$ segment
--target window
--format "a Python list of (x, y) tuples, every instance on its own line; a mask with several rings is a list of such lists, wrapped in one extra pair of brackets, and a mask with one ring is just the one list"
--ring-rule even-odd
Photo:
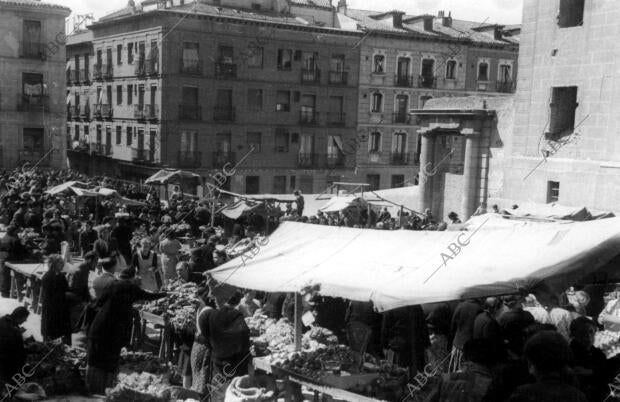
[(246, 176), (245, 181), (245, 194), (259, 194), (259, 187), (260, 189), (259, 180), (259, 176)]
[(374, 55), (373, 60), (373, 73), (380, 74), (386, 73), (385, 72), (385, 55), (379, 54), (378, 55)]
[(560, 5), (558, 17), (558, 26), (561, 28), (573, 27), (583, 25), (584, 4), (584, 0), (560, 0)]
[(290, 176), (290, 188), (292, 189), (296, 189), (296, 176)]
[(312, 194), (313, 192), (313, 176), (309, 175), (303, 175), (301, 176), (300, 177), (300, 189), (302, 193), (307, 194)]
[(340, 72), (338, 73), (344, 72), (345, 59), (345, 55), (332, 55), (330, 62), (330, 71), (335, 72)]
[(123, 86), (121, 85), (117, 85), (116, 90), (116, 101), (117, 105), (121, 105), (122, 103), (122, 92)]
[(221, 44), (218, 48), (218, 54), (219, 56), (218, 61), (221, 63), (228, 64), (232, 64), (233, 62), (234, 50), (232, 46), (222, 45)]
[(280, 70), (291, 70), (292, 66), (292, 50), (290, 49), (278, 49), (277, 58), (277, 69)]
[(127, 85), (127, 103), (128, 105), (132, 105), (133, 103), (133, 85)]
[(498, 72), (498, 80), (499, 82), (506, 83), (511, 82), (512, 78), (512, 65), (507, 63), (502, 63), (499, 65)]
[(342, 137), (339, 135), (329, 135), (327, 139), (327, 156), (328, 160), (341, 159), (344, 155)]
[(84, 137), (85, 141), (89, 141), (89, 127), (88, 125), (84, 125)]
[(446, 64), (446, 79), (455, 79), (456, 77), (456, 72), (457, 62), (454, 60), (448, 60)]
[(247, 51), (246, 59), (248, 67), (255, 68), (263, 68), (263, 48), (253, 45), (249, 45)]
[(198, 135), (197, 131), (181, 131), (181, 141), (180, 148), (181, 152), (187, 154), (195, 152), (197, 149), (197, 143)]
[(106, 85), (106, 104), (111, 105), (112, 105), (113, 101), (112, 94), (112, 85), (108, 85), (107, 87)]
[(304, 69), (310, 71), (315, 71), (317, 68), (318, 57), (318, 53), (316, 52), (303, 52), (302, 56), (303, 68)]
[(247, 97), (248, 107), (249, 111), (262, 111), (263, 105), (263, 93), (262, 89), (248, 89)]
[(560, 182), (554, 181), (548, 181), (547, 184), (547, 203), (556, 202), (560, 201), (559, 200), (560, 188)]
[(127, 127), (126, 138), (126, 144), (127, 146), (131, 146), (132, 144), (133, 135), (132, 131), (132, 127)]
[(33, 101), (33, 98), (39, 98), (45, 95), (45, 86), (43, 83), (43, 74), (26, 73), (22, 73), (22, 92), (23, 96), (28, 98), (29, 101)]
[(28, 57), (41, 57), (43, 54), (41, 35), (41, 21), (24, 20), (23, 25), (23, 31), (22, 52), (23, 56)]
[(550, 108), (550, 113), (549, 132), (554, 135), (558, 135), (562, 136), (568, 134), (574, 130), (575, 118), (575, 114), (577, 106), (577, 91), (578, 87), (574, 86), (569, 87), (556, 87), (552, 88), (552, 96)]
[(199, 72), (199, 44), (192, 42), (183, 42), (182, 61), (182, 67), (183, 71)]
[(116, 126), (116, 145), (121, 145), (122, 141), (122, 126)]
[(391, 178), (391, 188), (397, 188), (404, 187), (405, 181), (405, 176), (403, 175), (392, 175)]
[(44, 128), (23, 128), (23, 147), (24, 151), (33, 152), (43, 152), (44, 148)]
[(281, 112), (289, 112), (290, 110), (290, 91), (277, 91), (276, 94), (276, 111)]
[(406, 133), (395, 133), (393, 137), (393, 153), (398, 155), (402, 155), (405, 154), (406, 150), (406, 142), (407, 138)]
[(369, 152), (380, 152), (381, 148), (381, 133), (377, 132), (372, 132), (370, 135), (369, 148)]
[(96, 142), (97, 144), (101, 144), (102, 142), (102, 127), (101, 125), (97, 125), (96, 128)]
[(189, 87), (186, 86), (182, 87), (182, 97), (181, 97), (183, 106), (184, 105), (197, 105), (198, 103), (198, 88), (196, 87)]
[(134, 60), (134, 44), (133, 42), (129, 42), (127, 48), (127, 60), (128, 64), (132, 64)]
[(77, 141), (80, 139), (80, 127), (79, 125), (75, 125), (75, 127), (74, 140)]
[(380, 175), (376, 174), (367, 174), (366, 178), (366, 182), (370, 185), (368, 189), (370, 191), (374, 191), (379, 190), (380, 186)]
[(376, 92), (372, 94), (371, 112), (378, 113), (382, 112), (383, 108), (383, 95), (380, 93)]
[(273, 187), (273, 193), (276, 194), (285, 194), (287, 193), (286, 188), (286, 176), (274, 176)]
[(289, 152), (289, 134), (286, 130), (281, 128), (277, 128), (275, 132), (274, 142), (275, 148), (275, 152), (281, 153), (285, 153)]
[(489, 66), (488, 62), (484, 61), (483, 61), (478, 64), (478, 81), (488, 81), (489, 79)]
[(123, 46), (124, 45), (121, 44), (117, 45), (117, 64), (120, 65), (122, 64), (122, 50)]
[(262, 133), (258, 132), (248, 132), (246, 136), (246, 140), (248, 148), (249, 149), (254, 148), (254, 153), (256, 153), (261, 152), (262, 138)]

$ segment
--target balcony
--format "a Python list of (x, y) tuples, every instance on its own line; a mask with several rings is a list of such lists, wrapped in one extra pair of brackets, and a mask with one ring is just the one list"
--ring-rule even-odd
[(345, 165), (345, 155), (341, 154), (327, 154), (326, 157), (326, 165), (328, 168), (339, 167), (344, 167)]
[(93, 67), (93, 78), (95, 81), (99, 81), (103, 80), (103, 73), (102, 64), (96, 63)]
[(192, 105), (181, 104), (179, 107), (179, 120), (202, 120), (202, 110), (200, 105)]
[(394, 78), (394, 85), (400, 87), (412, 87), (414, 82), (413, 77), (412, 75), (400, 74), (396, 74)]
[(134, 118), (138, 120), (145, 120), (144, 105), (136, 104), (138, 105), (134, 105)]
[(346, 114), (341, 112), (328, 112), (327, 115), (327, 124), (328, 126), (337, 127), (341, 127), (346, 125)]
[(393, 113), (392, 118), (392, 123), (395, 124), (410, 124), (411, 120), (411, 117), (408, 113), (404, 112), (396, 112), (398, 113)]
[(194, 60), (180, 59), (180, 70), (181, 74), (198, 75), (202, 75), (202, 61), (198, 60)]
[(111, 105), (109, 104), (96, 104), (95, 107), (94, 113), (94, 117), (97, 119), (112, 119), (113, 114)]
[(145, 79), (146, 77), (146, 65), (144, 57), (140, 57), (136, 62), (134, 70), (135, 74), (138, 78)]
[(146, 72), (145, 70), (146, 75), (151, 76), (157, 76), (159, 73), (159, 59), (155, 57), (151, 58), (147, 58), (145, 68), (146, 66)]
[(227, 63), (219, 62), (215, 64), (215, 74), (216, 78), (226, 78), (224, 79), (232, 78), (236, 78), (237, 74), (237, 65), (232, 63)]
[(231, 152), (227, 152), (219, 151), (213, 153), (213, 157), (212, 166), (214, 168), (223, 168), (226, 163), (228, 163), (232, 166), (235, 162), (235, 153)]
[(313, 126), (318, 124), (319, 113), (313, 110), (304, 110), (300, 111), (300, 119), (299, 121), (301, 125), (304, 125)]
[(301, 82), (304, 83), (309, 83), (313, 84), (321, 82), (320, 81), (320, 70), (318, 69), (302, 69), (301, 72)]
[(102, 67), (102, 78), (105, 80), (111, 80), (113, 77), (113, 65), (111, 64), (103, 64)]
[(158, 120), (159, 118), (159, 109), (158, 105), (154, 105), (148, 104), (144, 106), (144, 117), (148, 120)]
[(432, 88), (436, 88), (436, 81), (437, 81), (435, 76), (425, 75), (420, 75), (418, 81), (418, 87), (421, 88), (427, 88), (431, 89)]
[(27, 95), (23, 95), (19, 101), (17, 107), (18, 111), (26, 112), (39, 111), (49, 111), (49, 97), (46, 95), (41, 95), (33, 96)]
[(195, 151), (178, 151), (177, 163), (179, 168), (198, 168), (201, 166), (202, 156), (201, 152)]
[(329, 84), (344, 85), (348, 84), (348, 74), (347, 72), (339, 71), (329, 71), (329, 78), (328, 80)]
[(132, 160), (133, 162), (144, 163), (153, 163), (154, 161), (154, 153), (149, 150), (141, 148), (132, 148)]
[(46, 56), (45, 43), (39, 42), (21, 41), (20, 58), (34, 59), (45, 60)]
[(515, 89), (514, 81), (510, 80), (505, 80), (501, 81), (497, 81), (496, 84), (496, 90), (497, 92), (508, 93), (512, 93), (516, 90)]
[(390, 161), (392, 165), (408, 165), (409, 163), (409, 154), (404, 152), (395, 151), (393, 152), (392, 152), (390, 157)]
[(79, 119), (80, 115), (80, 105), (67, 105), (67, 120), (75, 120)]
[(215, 107), (214, 108), (214, 118), (213, 116), (214, 121), (223, 122), (233, 122), (235, 119), (235, 108), (231, 107), (225, 107), (217, 106)]
[(319, 166), (319, 155), (315, 153), (299, 153), (298, 155), (298, 159), (297, 166), (300, 168), (318, 168)]

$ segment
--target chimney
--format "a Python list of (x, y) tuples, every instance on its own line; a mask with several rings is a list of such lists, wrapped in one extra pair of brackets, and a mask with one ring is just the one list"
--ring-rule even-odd
[(497, 40), (502, 40), (503, 38), (503, 31), (502, 27), (496, 26), (494, 29), (494, 39)]
[(424, 25), (424, 30), (427, 31), (433, 31), (433, 22), (434, 18), (432, 16), (428, 16), (428, 15), (423, 17)]
[(399, 11), (394, 11), (392, 12), (393, 22), (393, 27), (396, 28), (402, 28), (403, 26), (403, 15), (406, 13)]
[(339, 0), (337, 6), (337, 12), (340, 13), (345, 14), (346, 16), (347, 10), (347, 4), (346, 0)]
[(450, 10), (447, 17), (443, 17), (442, 20), (442, 25), (446, 27), (452, 27), (452, 21), (451, 12)]
[(445, 11), (442, 10), (438, 11), (438, 18), (444, 18), (444, 12)]

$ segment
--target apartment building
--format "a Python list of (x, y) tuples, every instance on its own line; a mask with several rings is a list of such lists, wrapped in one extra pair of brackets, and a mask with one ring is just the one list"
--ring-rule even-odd
[(69, 123), (73, 145), (72, 160), (82, 160), (81, 166), (87, 170), (94, 154), (105, 163), (96, 165), (96, 169), (133, 179), (144, 178), (160, 167), (189, 168), (205, 176), (222, 169), (225, 164), (240, 164), (227, 186), (234, 191), (248, 193), (286, 193), (298, 188), (307, 193), (322, 191), (328, 182), (338, 180), (355, 167), (355, 156), (343, 153), (342, 143), (356, 137), (359, 49), (360, 32), (327, 28), (267, 7), (232, 8), (201, 3), (144, 3), (138, 8), (128, 7), (103, 18), (91, 26), (92, 39), (72, 41), (69, 46), (68, 69), (83, 69), (85, 49), (92, 45), (88, 60), (92, 77), (89, 84), (70, 87), (70, 99), (83, 110), (89, 104), (90, 122), (80, 117)]
[[(421, 141), (418, 122), (410, 116), (410, 109), (421, 109), (430, 98), (477, 95), (494, 96), (514, 93), (515, 88), (520, 26), (505, 26), (453, 19), (451, 14), (440, 11), (437, 16), (429, 15), (410, 16), (401, 11), (379, 12), (348, 9), (345, 2), (341, 0), (338, 11), (356, 22), (365, 34), (360, 46), (360, 80), (359, 84), (357, 174), (353, 180), (370, 184), (373, 189), (398, 187), (417, 184), (420, 165)], [(463, 138), (447, 136), (437, 145), (451, 160), (463, 162)]]
[(615, 1), (561, 0), (540, 1), (525, 0), (523, 10), (523, 33), (519, 61), (519, 73), (514, 133), (511, 143), (507, 145), (508, 162), (505, 168), (504, 198), (514, 200), (529, 200), (542, 203), (555, 202), (565, 205), (584, 206), (615, 211), (620, 190), (620, 128), (618, 111), (620, 104), (617, 94), (620, 87), (620, 78), (617, 73), (617, 65), (620, 60), (620, 48), (616, 18), (620, 13), (620, 3)]
[(66, 119), (64, 102), (65, 96), (65, 18), (71, 13), (68, 8), (58, 5), (31, 0), (0, 0), (0, 94), (0, 167), (11, 168), (28, 162), (32, 165), (62, 167), (66, 165), (66, 144), (64, 132)]

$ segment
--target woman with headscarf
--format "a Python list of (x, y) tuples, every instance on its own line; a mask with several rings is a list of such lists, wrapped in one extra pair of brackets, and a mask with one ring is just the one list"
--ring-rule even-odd
[(71, 346), (71, 332), (70, 305), (67, 295), (69, 289), (67, 279), (62, 271), (65, 263), (60, 255), (50, 255), (48, 258), (48, 271), (42, 276), (41, 291), (42, 308), (41, 321), (41, 333), (45, 341), (53, 340), (62, 337), (64, 343)]
[(197, 294), (201, 301), (196, 317), (196, 331), (193, 345), (191, 350), (190, 361), (192, 376), (192, 390), (204, 395), (207, 391), (207, 387), (211, 378), (211, 349), (208, 337), (208, 330), (209, 316), (214, 310), (211, 306), (207, 305), (212, 302), (209, 298), (209, 292), (208, 288), (202, 288), (198, 290)]

